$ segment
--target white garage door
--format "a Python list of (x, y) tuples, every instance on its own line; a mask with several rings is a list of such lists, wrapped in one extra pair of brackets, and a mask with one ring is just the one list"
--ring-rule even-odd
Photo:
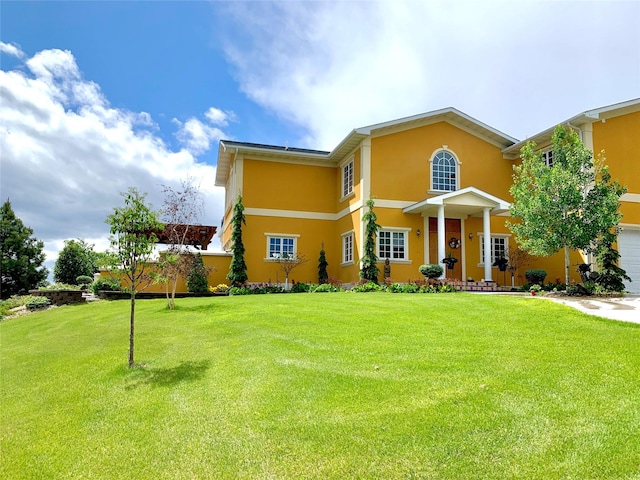
[(619, 252), (621, 256), (620, 261), (620, 266), (625, 269), (627, 274), (634, 281), (630, 282), (625, 282), (626, 288), (629, 292), (640, 293), (640, 230), (632, 230), (627, 227), (620, 232), (618, 239)]

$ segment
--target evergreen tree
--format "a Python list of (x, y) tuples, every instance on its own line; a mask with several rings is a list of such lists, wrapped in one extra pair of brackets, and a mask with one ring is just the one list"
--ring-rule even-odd
[(187, 279), (187, 288), (189, 292), (196, 293), (204, 293), (208, 291), (208, 271), (204, 264), (202, 256), (200, 252), (198, 252), (191, 257), (191, 267)]
[(16, 294), (25, 293), (30, 289), (35, 288), (47, 278), (48, 270), (43, 265), (45, 260), (44, 243), (32, 236), (33, 230), (25, 226), (15, 214), (8, 199), (0, 209), (0, 244), (2, 258), (1, 263), (1, 286), (0, 297), (4, 299)]
[(243, 212), (244, 208), (242, 201), (240, 194), (234, 207), (234, 212), (232, 218), (232, 258), (230, 266), (230, 270), (227, 276), (232, 286), (240, 287), (244, 285), (248, 278), (246, 271), (247, 266), (244, 259), (245, 248), (242, 239), (242, 225), (246, 225), (246, 220)]
[(365, 234), (364, 255), (362, 259), (362, 266), (360, 272), (360, 277), (364, 280), (376, 283), (378, 283), (379, 268), (377, 266), (377, 261), (378, 259), (375, 253), (375, 238), (380, 228), (380, 227), (377, 223), (377, 217), (373, 210), (374, 204), (373, 200), (369, 200), (365, 203), (369, 209), (363, 216), (363, 222), (365, 226)]
[(328, 282), (328, 276), (327, 269), (328, 263), (326, 260), (325, 252), (324, 248), (324, 244), (322, 244), (319, 258), (318, 269), (318, 284), (324, 284)]
[(87, 243), (81, 239), (76, 240), (65, 240), (65, 245), (61, 251), (54, 267), (54, 281), (69, 284), (76, 284), (76, 279), (80, 276), (87, 276), (91, 277), (98, 271), (97, 262), (97, 255), (93, 250), (93, 245)]
[(625, 270), (618, 266), (620, 255), (618, 251), (613, 246), (617, 238), (617, 234), (609, 232), (605, 235), (599, 243), (596, 257), (600, 268), (595, 277), (595, 283), (601, 286), (605, 291), (612, 292), (622, 292), (625, 290), (624, 281), (631, 281)]

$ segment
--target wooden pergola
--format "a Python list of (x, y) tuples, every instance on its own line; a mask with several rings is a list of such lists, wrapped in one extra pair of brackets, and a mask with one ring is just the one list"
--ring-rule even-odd
[(158, 243), (165, 244), (181, 244), (193, 246), (201, 250), (206, 250), (217, 230), (217, 226), (178, 224), (166, 224), (164, 230), (155, 233), (158, 238)]

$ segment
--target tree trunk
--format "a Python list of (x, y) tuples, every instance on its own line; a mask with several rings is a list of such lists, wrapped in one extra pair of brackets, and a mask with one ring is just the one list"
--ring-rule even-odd
[(135, 292), (132, 291), (131, 296), (130, 321), (130, 330), (129, 353), (129, 360), (128, 365), (130, 368), (134, 366), (134, 327), (135, 305)]
[(565, 260), (565, 283), (566, 287), (568, 287), (570, 283), (570, 250), (568, 246), (564, 246)]

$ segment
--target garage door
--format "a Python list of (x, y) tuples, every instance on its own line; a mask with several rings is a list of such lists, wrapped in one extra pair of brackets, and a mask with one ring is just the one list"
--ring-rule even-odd
[(629, 292), (640, 293), (640, 230), (632, 230), (627, 227), (620, 232), (618, 239), (619, 252), (621, 256), (620, 261), (620, 266), (625, 269), (627, 274), (634, 281), (625, 283), (626, 288)]

